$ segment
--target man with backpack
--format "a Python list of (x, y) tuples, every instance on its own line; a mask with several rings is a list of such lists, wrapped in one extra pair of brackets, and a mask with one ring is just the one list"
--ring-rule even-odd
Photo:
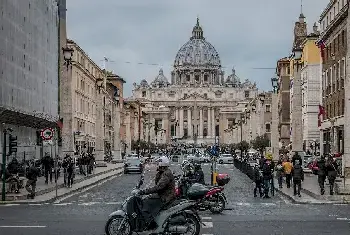
[(26, 176), (27, 180), (25, 188), (29, 193), (27, 197), (29, 199), (34, 199), (35, 195), (35, 192), (37, 179), (39, 175), (39, 169), (35, 167), (34, 163), (31, 163), (31, 164), (27, 172)]
[(299, 195), (297, 196), (301, 197), (300, 190), (301, 192), (301, 182), (304, 181), (304, 174), (302, 166), (299, 164), (295, 164), (297, 165), (294, 165), (292, 170), (293, 182), (294, 192), (294, 196)]
[(272, 181), (272, 176), (273, 168), (271, 166), (271, 162), (269, 160), (265, 159), (262, 169), (263, 180), (264, 184), (264, 198), (270, 198), (268, 194), (269, 194), (271, 179)]

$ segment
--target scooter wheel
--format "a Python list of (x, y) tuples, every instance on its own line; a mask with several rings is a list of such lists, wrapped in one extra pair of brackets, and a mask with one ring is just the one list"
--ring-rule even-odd
[[(128, 220), (125, 220), (124, 217), (120, 216), (113, 216), (109, 218), (105, 226), (105, 233), (108, 235), (132, 235), (131, 227)], [(119, 226), (123, 224), (120, 223), (124, 223), (124, 225), (122, 226), (122, 230), (124, 231), (118, 231)]]
[(225, 208), (225, 204), (226, 204), (224, 197), (222, 195), (218, 195), (216, 199), (215, 197), (216, 202), (215, 206), (211, 206), (209, 209), (213, 214), (217, 214), (222, 213), (222, 212)]

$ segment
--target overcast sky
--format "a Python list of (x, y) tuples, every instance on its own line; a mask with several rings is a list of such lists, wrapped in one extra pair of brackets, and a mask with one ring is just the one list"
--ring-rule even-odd
[[(299, 0), (178, 0), (174, 1), (166, 0), (67, 0), (67, 19), (68, 37), (76, 41), (91, 58), (102, 67), (104, 55), (111, 60), (107, 65), (107, 69), (113, 70), (127, 81), (125, 85), (125, 96), (130, 96), (134, 82), (140, 83), (141, 79), (153, 80), (160, 68), (164, 69), (165, 76), (170, 80), (170, 73), (175, 56), (180, 47), (189, 40), (198, 15), (206, 38), (216, 49), (220, 56), (226, 75), (230, 75), (233, 65), (239, 77), (257, 82), (259, 89), (269, 90), (271, 85), (270, 78), (275, 75), (275, 70), (258, 70), (252, 69), (262, 67), (271, 68), (275, 67), (277, 59), (289, 55), (291, 51), (294, 24), (298, 19), (301, 9)], [(330, 0), (304, 0), (303, 12), (306, 17), (310, 31), (314, 22), (318, 21), (320, 14)], [(137, 63), (154, 64), (158, 65), (143, 65)]]

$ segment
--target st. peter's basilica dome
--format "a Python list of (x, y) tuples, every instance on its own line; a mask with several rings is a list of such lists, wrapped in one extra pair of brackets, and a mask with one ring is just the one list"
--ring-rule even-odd
[(160, 69), (159, 72), (158, 76), (157, 76), (151, 84), (153, 86), (159, 87), (163, 87), (169, 85), (169, 83), (167, 79), (164, 75), (163, 69)]
[(178, 52), (175, 59), (174, 64), (175, 67), (182, 66), (201, 67), (199, 66), (217, 67), (221, 67), (221, 64), (219, 55), (215, 48), (208, 42), (207, 42), (203, 36), (203, 30), (199, 24), (199, 20), (197, 17), (197, 23), (194, 27), (192, 32), (192, 36), (189, 41), (182, 46)]

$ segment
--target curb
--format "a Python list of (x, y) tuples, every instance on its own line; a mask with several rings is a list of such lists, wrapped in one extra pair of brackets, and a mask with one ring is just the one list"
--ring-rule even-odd
[[(120, 167), (112, 169), (104, 172), (101, 172), (88, 178), (89, 177), (83, 178), (81, 181), (77, 180), (76, 183), (79, 183), (85, 180), (89, 179), (105, 174), (109, 173), (116, 170), (115, 174), (110, 175), (102, 178), (92, 183), (83, 186), (78, 188), (62, 194), (57, 197), (53, 197), (49, 199), (45, 200), (32, 202), (28, 201), (19, 200), (19, 201), (14, 200), (12, 201), (0, 201), (0, 207), (1, 205), (10, 204), (25, 204), (23, 205), (30, 204), (34, 204), (51, 203), (62, 198), (70, 195), (92, 186), (93, 186), (113, 177), (121, 175), (124, 172), (122, 171), (123, 167)], [(55, 190), (55, 188), (52, 190), (48, 191), (44, 193), (38, 194), (39, 196), (44, 194), (49, 193)], [(63, 188), (63, 185), (59, 185), (57, 189)]]
[[(301, 204), (308, 205), (306, 204), (313, 205), (323, 205), (338, 204), (342, 204), (346, 205), (350, 203), (342, 201), (327, 201), (309, 202), (305, 202), (299, 201), (294, 198), (294, 196), (292, 196), (276, 188), (275, 187), (276, 192), (282, 196), (287, 198), (289, 200), (294, 204)], [(302, 191), (304, 193), (308, 195), (308, 194)], [(318, 199), (314, 198), (317, 200), (320, 200)]]

